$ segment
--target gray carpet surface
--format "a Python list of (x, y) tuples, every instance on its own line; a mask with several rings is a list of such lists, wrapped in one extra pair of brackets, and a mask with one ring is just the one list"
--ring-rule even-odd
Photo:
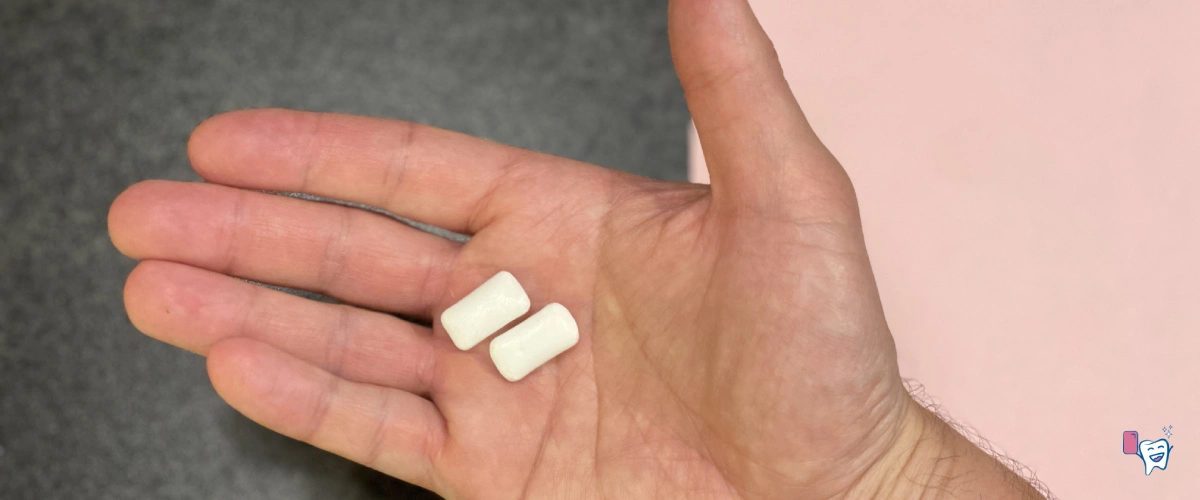
[(190, 130), (204, 118), (225, 110), (271, 106), (341, 112), (411, 120), (658, 178), (685, 178), (687, 111), (669, 58), (665, 1), (346, 1), (6, 0), (0, 3), (0, 499), (169, 498), (337, 499), (430, 498), (430, 494), (311, 447), (274, 434), (240, 416), (217, 397), (206, 378), (203, 359), (146, 338), (132, 328), (122, 308), (122, 285), (134, 263), (115, 252), (105, 231), (107, 206), (125, 187), (144, 179), (198, 180), (186, 161), (185, 144)]

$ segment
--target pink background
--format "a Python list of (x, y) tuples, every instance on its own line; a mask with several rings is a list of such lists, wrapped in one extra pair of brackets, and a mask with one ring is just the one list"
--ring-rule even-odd
[[(1200, 197), (1200, 1), (1135, 2), (1110, 0), (959, 2), (925, 0), (842, 2), (751, 1), (778, 49), (790, 83), (818, 133), (852, 175), (862, 207), (867, 240), (905, 376), (918, 379), (955, 419), (975, 428), (1004, 453), (1029, 466), (1060, 498), (1137, 499), (1200, 498)], [(1175, 426), (1169, 468), (1146, 477), (1139, 458), (1121, 454), (1122, 431), (1137, 430), (1141, 439), (1159, 439), (1168, 423)], [(693, 132), (692, 167), (695, 180), (707, 178)]]

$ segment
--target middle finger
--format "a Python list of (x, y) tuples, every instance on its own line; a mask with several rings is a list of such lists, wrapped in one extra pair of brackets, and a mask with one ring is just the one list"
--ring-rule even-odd
[(133, 258), (174, 261), (246, 279), (322, 293), (359, 306), (427, 318), (442, 295), (447, 278), (461, 245), (364, 210), (208, 184), (159, 181), (148, 181), (132, 186), (113, 203), (109, 216), (110, 234), (119, 251)]

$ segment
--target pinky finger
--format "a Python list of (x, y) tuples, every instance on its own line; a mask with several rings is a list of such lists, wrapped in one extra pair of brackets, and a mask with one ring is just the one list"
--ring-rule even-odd
[(421, 397), (399, 390), (346, 381), (264, 343), (244, 338), (231, 338), (218, 343), (209, 351), (207, 364), (209, 375), (218, 394), (235, 409), (265, 427), (428, 489), (434, 489), (436, 481), (432, 461), (445, 439), (445, 422), (434, 405)]

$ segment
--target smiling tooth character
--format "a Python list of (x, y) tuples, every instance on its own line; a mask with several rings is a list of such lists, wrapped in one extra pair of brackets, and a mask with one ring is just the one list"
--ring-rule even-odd
[(1144, 440), (1139, 443), (1138, 454), (1142, 459), (1144, 463), (1146, 475), (1150, 475), (1154, 468), (1165, 470), (1167, 466), (1170, 452), (1173, 448), (1166, 439), (1160, 439), (1156, 441)]

